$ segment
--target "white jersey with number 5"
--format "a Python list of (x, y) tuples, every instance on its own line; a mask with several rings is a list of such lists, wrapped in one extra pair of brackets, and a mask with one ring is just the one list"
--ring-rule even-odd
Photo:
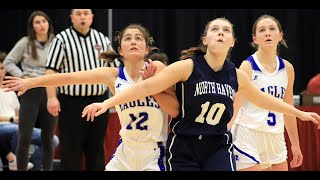
[[(124, 104), (118, 105), (115, 107), (119, 117), (121, 126), (120, 135), (123, 141), (136, 142), (144, 142), (149, 141), (162, 142), (166, 142), (167, 138), (168, 124), (168, 114), (161, 110), (158, 104), (152, 96), (149, 96), (144, 98)], [(136, 83), (130, 78), (125, 69), (122, 65), (119, 69), (119, 75), (115, 83), (115, 92), (116, 94), (127, 88)], [(141, 81), (141, 77), (140, 79), (137, 81)]]
[[(277, 66), (275, 71), (271, 73), (264, 69), (260, 62), (257, 58), (255, 53), (246, 59), (251, 63), (252, 69), (252, 83), (262, 91), (270, 94), (275, 97), (283, 100), (287, 87), (288, 83), (288, 79), (284, 62), (282, 58), (277, 56)], [(279, 134), (284, 132), (284, 125), (283, 114), (281, 113), (270, 111), (259, 107), (247, 101), (245, 101), (243, 105), (240, 109), (237, 117), (234, 123), (243, 126), (260, 131), (265, 132), (269, 132), (275, 134)], [(263, 99), (260, 100), (263, 101)]]

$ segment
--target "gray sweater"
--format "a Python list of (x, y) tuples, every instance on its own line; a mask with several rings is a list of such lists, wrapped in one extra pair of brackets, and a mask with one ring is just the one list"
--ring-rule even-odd
[[(18, 77), (28, 76), (32, 77), (36, 77), (41, 76), (45, 74), (46, 66), (45, 68), (47, 57), (48, 51), (53, 38), (52, 34), (49, 39), (45, 44), (43, 47), (38, 41), (35, 41), (36, 50), (38, 55), (38, 59), (36, 60), (32, 58), (31, 51), (31, 47), (28, 47), (28, 44), (29, 38), (26, 36), (20, 39), (9, 53), (5, 59), (3, 64), (5, 69), (13, 76)], [(18, 65), (17, 65), (20, 61), (21, 63), (21, 70)]]

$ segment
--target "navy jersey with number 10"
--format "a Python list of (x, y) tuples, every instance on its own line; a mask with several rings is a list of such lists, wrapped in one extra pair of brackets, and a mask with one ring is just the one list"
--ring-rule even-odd
[(187, 81), (182, 83), (177, 83), (176, 91), (180, 106), (180, 113), (178, 117), (173, 119), (170, 124), (170, 127), (173, 133), (177, 135), (198, 136), (200, 135), (205, 136), (217, 136), (225, 134), (227, 131), (227, 125), (233, 115), (233, 106), (234, 96), (238, 89), (238, 85), (235, 65), (227, 59), (225, 62), (222, 69), (216, 72), (209, 66), (204, 57), (204, 54), (199, 54), (193, 58), (194, 67), (192, 73)]

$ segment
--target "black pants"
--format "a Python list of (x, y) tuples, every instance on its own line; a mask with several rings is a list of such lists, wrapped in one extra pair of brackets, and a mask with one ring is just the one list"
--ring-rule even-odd
[(212, 136), (203, 137), (187, 136), (183, 136), (175, 135), (172, 131), (169, 135), (167, 143), (167, 152), (166, 156), (167, 160), (167, 169), (170, 171), (235, 171), (236, 169), (234, 154), (233, 152), (232, 137), (230, 132), (227, 133), (218, 137)]
[[(8, 140), (5, 136), (0, 135), (0, 156), (2, 163), (3, 167), (7, 167), (8, 166), (8, 162), (6, 158), (7, 154), (11, 152), (10, 144)], [(6, 169), (8, 168), (3, 168), (3, 170)]]
[(54, 133), (56, 126), (57, 119), (50, 114), (47, 109), (47, 100), (46, 89), (42, 87), (43, 88), (37, 88), (31, 89), (25, 92), (20, 98), (19, 124), (19, 135), (17, 149), (16, 148), (17, 165), (18, 171), (23, 171), (27, 170), (27, 165), (29, 161), (29, 147), (31, 142), (33, 130), (36, 122), (39, 121), (41, 130), (41, 139), (43, 146), (43, 158), (42, 160), (43, 170), (48, 171), (52, 170), (53, 161), (54, 153), (53, 141)]
[(65, 95), (59, 95), (58, 97), (60, 101), (61, 111), (59, 114), (59, 119), (61, 154), (61, 164), (62, 170), (73, 171), (81, 171), (81, 163), (82, 155), (86, 156), (85, 157), (86, 163), (86, 170), (91, 171), (103, 171), (105, 166), (104, 145), (104, 139), (106, 132), (108, 116), (108, 113), (105, 113), (95, 118), (94, 122), (86, 121), (86, 117), (83, 118), (81, 117), (83, 109), (88, 105), (95, 102), (102, 102), (109, 97), (106, 92), (103, 96), (78, 97)]

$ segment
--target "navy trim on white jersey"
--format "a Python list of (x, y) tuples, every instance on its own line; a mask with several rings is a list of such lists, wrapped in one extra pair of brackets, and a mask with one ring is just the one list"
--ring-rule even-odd
[[(262, 72), (260, 68), (258, 66), (254, 60), (253, 55), (249, 56), (246, 60), (247, 60), (251, 63), (252, 67), (253, 70)], [(281, 70), (285, 68), (285, 66), (284, 61), (281, 57), (277, 56), (279, 60), (279, 69), (277, 70)]]
[(127, 79), (124, 73), (124, 66), (120, 66), (119, 69), (119, 76), (118, 77), (122, 79), (127, 81)]
[(262, 72), (258, 66), (255, 62), (253, 56), (252, 55), (248, 57), (247, 60), (251, 63), (252, 67), (253, 70)]

